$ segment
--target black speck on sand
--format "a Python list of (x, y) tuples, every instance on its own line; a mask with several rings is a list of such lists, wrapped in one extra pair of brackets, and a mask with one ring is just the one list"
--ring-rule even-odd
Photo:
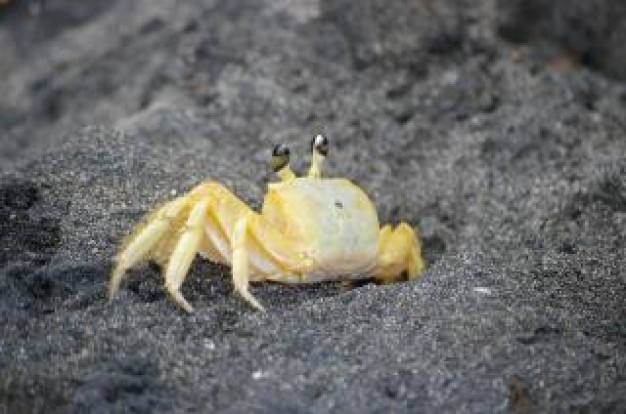
[[(0, 413), (222, 412), (227, 413), (443, 413), (626, 412), (626, 12), (619, 1), (305, 0), (153, 0), (97, 2), (13, 1), (0, 9)], [(372, 196), (383, 222), (406, 220), (421, 231), (429, 268), (419, 281), (381, 286), (369, 283), (348, 291), (334, 283), (294, 287), (266, 284), (252, 286), (268, 313), (257, 312), (232, 293), (228, 269), (197, 259), (182, 290), (197, 312), (182, 315), (164, 295), (158, 270), (146, 265), (131, 272), (114, 302), (105, 299), (105, 285), (119, 240), (149, 209), (209, 177), (219, 180), (257, 208), (269, 178), (266, 161), (275, 142), (291, 143), (297, 170), (306, 168), (308, 140), (321, 128), (332, 142), (326, 175), (351, 177)]]

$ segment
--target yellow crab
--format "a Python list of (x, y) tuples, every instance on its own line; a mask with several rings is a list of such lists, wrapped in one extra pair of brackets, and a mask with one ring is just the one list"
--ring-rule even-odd
[(328, 151), (328, 139), (318, 134), (311, 143), (313, 155), (311, 166), (307, 177), (296, 177), (289, 166), (289, 148), (279, 144), (273, 150), (272, 167), (282, 181), (269, 184), (260, 215), (254, 211), (222, 185), (214, 181), (203, 182), (188, 193), (167, 203), (149, 215), (146, 223), (134, 231), (117, 257), (108, 288), (110, 298), (116, 293), (126, 271), (144, 260), (152, 259), (165, 268), (165, 288), (175, 302), (188, 313), (194, 310), (181, 293), (180, 288), (197, 253), (209, 260), (231, 266), (235, 291), (257, 309), (264, 309), (248, 290), (249, 282), (268, 280), (287, 283), (305, 283), (332, 280), (349, 280), (373, 277), (383, 282), (392, 281), (404, 276), (410, 279), (418, 277), (424, 269), (419, 238), (409, 224), (401, 223), (394, 229), (388, 224), (380, 228), (376, 211), (371, 201), (361, 189), (345, 178), (321, 178), (321, 168)]

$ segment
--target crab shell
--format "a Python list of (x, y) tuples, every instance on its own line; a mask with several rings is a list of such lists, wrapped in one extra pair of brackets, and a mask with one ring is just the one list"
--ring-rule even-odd
[[(271, 184), (263, 204), (262, 215), (271, 226), (283, 235), (283, 242), (292, 246), (306, 264), (307, 272), (304, 277), (295, 275), (290, 278), (279, 277), (278, 281), (299, 282), (317, 282), (326, 280), (363, 278), (371, 276), (376, 268), (379, 239), (379, 224), (376, 211), (372, 203), (363, 191), (346, 179), (318, 179), (303, 177), (287, 182)], [(259, 273), (271, 276), (265, 269), (259, 268)], [(250, 257), (251, 264), (255, 267), (256, 262), (255, 257)], [(278, 255), (285, 249), (279, 249), (273, 254)]]

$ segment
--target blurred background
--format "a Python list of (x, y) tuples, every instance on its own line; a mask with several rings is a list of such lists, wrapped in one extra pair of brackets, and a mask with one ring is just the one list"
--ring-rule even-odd
[[(318, 125), (341, 131), (344, 137), (386, 136), (376, 124), (391, 122), (405, 135), (415, 133), (416, 128), (468, 120), (476, 113), (495, 111), (507, 101), (501, 96), (509, 87), (488, 76), (478, 79), (462, 65), (480, 66), (483, 74), (493, 70), (495, 65), (523, 66), (534, 72), (549, 70), (565, 72), (587, 69), (617, 80), (626, 80), (626, 4), (620, 1), (518, 0), (434, 0), (350, 1), (346, 0), (200, 1), (151, 0), (137, 1), (3, 0), (0, 4), (0, 156), (3, 164), (38, 147), (51, 145), (87, 124), (135, 126), (132, 118), (164, 105), (191, 110), (208, 124), (198, 137), (216, 134), (226, 136), (225, 124), (234, 133), (267, 142), (267, 137), (307, 133)], [(429, 118), (421, 122), (410, 122), (415, 114)], [(245, 121), (250, 126), (241, 130), (233, 124)], [(370, 121), (382, 112), (389, 115), (382, 120)], [(445, 92), (456, 84), (453, 94)]]

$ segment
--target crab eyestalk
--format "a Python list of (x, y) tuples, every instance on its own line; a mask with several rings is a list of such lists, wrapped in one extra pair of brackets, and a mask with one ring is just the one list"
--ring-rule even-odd
[(289, 164), (290, 158), (290, 150), (285, 144), (279, 144), (274, 147), (270, 164), (273, 171), (278, 174), (282, 181), (289, 181), (295, 179), (295, 175), (291, 169)]
[(328, 153), (329, 144), (328, 140), (324, 135), (319, 134), (314, 137), (311, 143), (312, 151), (312, 160), (308, 175), (309, 177), (314, 178), (321, 178), (321, 171), (324, 160)]

